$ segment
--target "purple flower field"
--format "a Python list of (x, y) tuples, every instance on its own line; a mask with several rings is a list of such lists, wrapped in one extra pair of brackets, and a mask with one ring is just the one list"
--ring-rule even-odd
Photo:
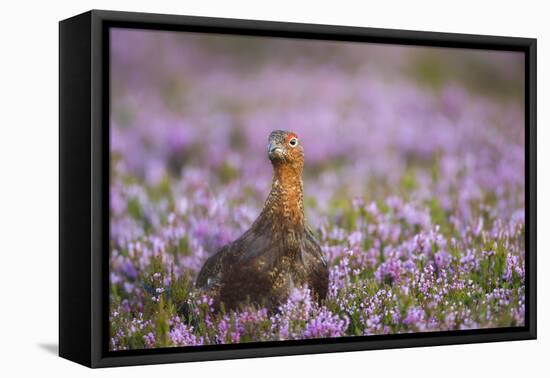
[[(525, 304), (525, 154), (523, 92), (523, 56), (516, 53), (191, 34), (117, 29), (111, 37), (110, 348), (116, 350), (229, 343), (520, 326), (524, 324)], [(296, 131), (305, 150), (304, 197), (306, 217), (321, 245), (331, 270), (328, 299), (321, 305), (310, 298), (308, 287), (297, 289), (275, 314), (252, 305), (239, 311), (214, 313), (211, 299), (193, 290), (194, 280), (204, 261), (222, 246), (242, 235), (258, 215), (270, 188), (272, 169), (266, 154), (267, 136), (275, 129)]]

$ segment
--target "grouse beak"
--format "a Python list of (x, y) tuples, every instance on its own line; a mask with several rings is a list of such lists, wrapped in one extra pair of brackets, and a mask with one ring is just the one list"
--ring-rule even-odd
[(274, 142), (270, 142), (268, 146), (268, 155), (271, 161), (272, 160), (281, 159), (283, 156), (283, 149), (279, 146), (278, 145), (273, 143)]

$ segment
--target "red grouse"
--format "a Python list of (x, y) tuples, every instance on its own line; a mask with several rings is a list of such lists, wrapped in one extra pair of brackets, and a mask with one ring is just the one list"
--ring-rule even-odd
[(304, 150), (296, 134), (291, 132), (278, 130), (270, 134), (268, 142), (268, 155), (273, 167), (273, 175), (272, 186), (262, 211), (249, 230), (233, 242), (223, 247), (205, 262), (197, 278), (196, 287), (212, 297), (216, 308), (235, 309), (248, 302), (274, 310), (288, 298), (293, 288), (300, 287), (307, 284), (316, 300), (320, 302), (326, 297), (328, 289), (328, 269), (320, 247), (304, 219), (302, 174), (304, 163)]

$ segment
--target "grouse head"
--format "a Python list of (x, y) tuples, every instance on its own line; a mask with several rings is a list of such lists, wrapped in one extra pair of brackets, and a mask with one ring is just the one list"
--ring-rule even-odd
[(304, 151), (296, 133), (282, 130), (277, 130), (270, 133), (268, 140), (268, 146), (267, 148), (268, 156), (274, 168), (283, 167), (293, 168), (301, 173), (304, 161)]

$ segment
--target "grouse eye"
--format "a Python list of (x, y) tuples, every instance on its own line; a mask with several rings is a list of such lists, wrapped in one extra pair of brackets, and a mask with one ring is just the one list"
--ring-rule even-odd
[(289, 142), (290, 146), (294, 147), (297, 145), (297, 141), (298, 142), (296, 137), (293, 137)]

